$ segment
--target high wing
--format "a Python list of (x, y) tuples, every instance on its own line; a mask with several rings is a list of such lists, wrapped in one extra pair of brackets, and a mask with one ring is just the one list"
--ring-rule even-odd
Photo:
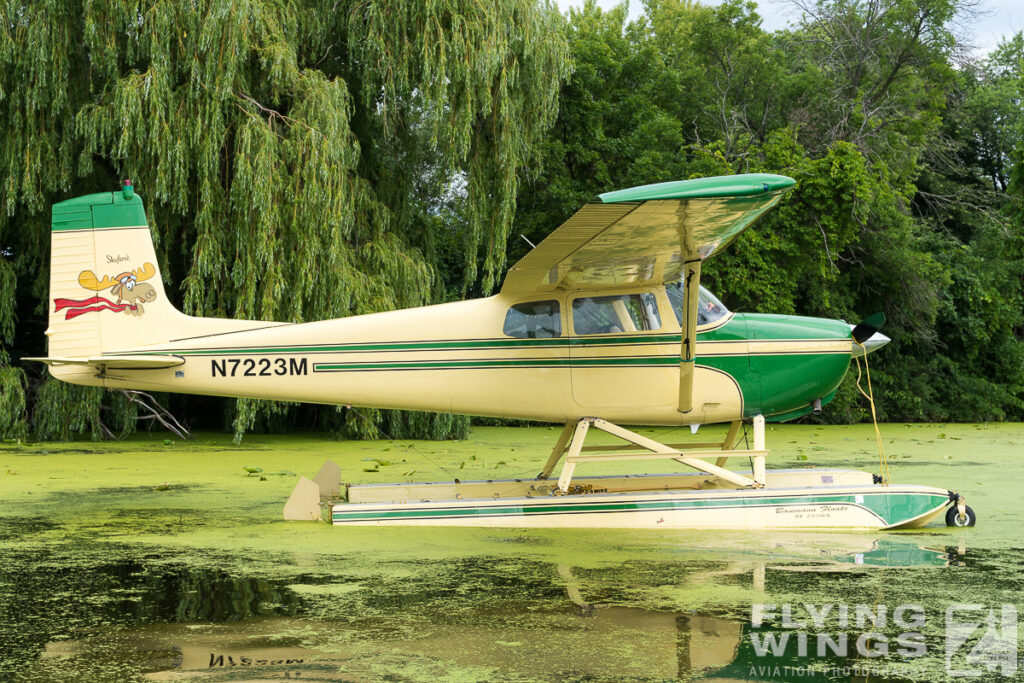
[(500, 292), (515, 295), (563, 289), (596, 288), (631, 284), (668, 283), (680, 280), (684, 261), (705, 259), (728, 244), (795, 185), (795, 180), (784, 176), (767, 174), (743, 174), (655, 184), (606, 193), (584, 206), (510, 269)]
[(655, 184), (606, 193), (584, 206), (508, 271), (501, 294), (520, 295), (561, 290), (586, 289), (632, 285), (659, 285), (685, 279), (685, 300), (681, 346), (679, 410), (684, 413), (691, 410), (698, 293), (701, 262), (731, 242), (794, 187), (795, 181), (788, 177), (769, 174), (743, 174)]

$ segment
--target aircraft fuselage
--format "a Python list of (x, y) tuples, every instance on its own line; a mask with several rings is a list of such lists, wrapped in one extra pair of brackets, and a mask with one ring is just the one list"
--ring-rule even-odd
[[(811, 412), (813, 400), (829, 401), (848, 369), (852, 350), (849, 325), (841, 321), (778, 315), (728, 313), (698, 328), (693, 411), (678, 413), (680, 327), (664, 286), (632, 290), (551, 292), (523, 301), (501, 296), (303, 324), (248, 323), (249, 329), (176, 339), (158, 344), (104, 352), (103, 356), (176, 356), (184, 362), (174, 367), (151, 369), (108, 368), (102, 373), (68, 368), (61, 379), (107, 387), (444, 412), (563, 422), (593, 415), (626, 424), (676, 425), (730, 421), (762, 414), (769, 419), (789, 419)], [(608, 332), (577, 333), (588, 304), (632, 295), (646, 303), (648, 319), (641, 330), (618, 305), (626, 331), (614, 324)], [(548, 314), (545, 325), (558, 327), (557, 332), (510, 328), (511, 308), (520, 303), (525, 310), (542, 298)]]

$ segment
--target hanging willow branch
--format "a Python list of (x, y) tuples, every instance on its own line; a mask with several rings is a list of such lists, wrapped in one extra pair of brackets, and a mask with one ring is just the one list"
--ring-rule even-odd
[[(538, 141), (556, 114), (559, 82), (569, 73), (567, 47), (558, 10), (529, 0), (431, 0), (426, 2), (245, 0), (150, 1), (0, 0), (0, 244), (13, 244), (12, 251), (0, 253), (0, 283), (29, 283), (31, 298), (18, 312), (0, 296), (0, 367), (20, 318), (43, 315), (47, 284), (48, 204), (114, 186), (118, 177), (132, 177), (145, 200), (169, 294), (188, 314), (300, 322), (426, 304), (441, 297), (430, 247), (442, 225), (430, 215), (438, 198), (421, 192), (425, 186), (438, 194), (465, 186), (465, 279), (490, 291), (503, 267), (519, 177), (533, 164)], [(239, 435), (266, 411), (240, 402), (235, 422)]]

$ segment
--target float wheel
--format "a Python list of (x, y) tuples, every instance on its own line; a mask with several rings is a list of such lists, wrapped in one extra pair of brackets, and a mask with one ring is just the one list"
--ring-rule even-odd
[(976, 517), (975, 513), (971, 507), (965, 505), (965, 519), (960, 518), (957, 506), (954, 503), (947, 511), (945, 518), (946, 525), (950, 527), (974, 527), (976, 522)]

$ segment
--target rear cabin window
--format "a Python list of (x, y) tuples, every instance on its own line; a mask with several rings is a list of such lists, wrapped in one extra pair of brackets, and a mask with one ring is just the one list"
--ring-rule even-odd
[[(697, 325), (700, 326), (717, 321), (728, 313), (726, 307), (707, 289), (702, 286), (699, 289), (698, 300)], [(666, 292), (678, 322), (682, 326), (682, 310), (684, 303), (684, 292), (683, 281), (666, 285)]]
[(557, 301), (540, 301), (513, 305), (507, 312), (503, 328), (504, 335), (519, 338), (552, 338), (561, 336), (560, 309)]
[(576, 335), (587, 335), (617, 333), (625, 333), (657, 329), (661, 327), (656, 300), (652, 293), (644, 294), (577, 298), (572, 302), (573, 316), (573, 330)]

